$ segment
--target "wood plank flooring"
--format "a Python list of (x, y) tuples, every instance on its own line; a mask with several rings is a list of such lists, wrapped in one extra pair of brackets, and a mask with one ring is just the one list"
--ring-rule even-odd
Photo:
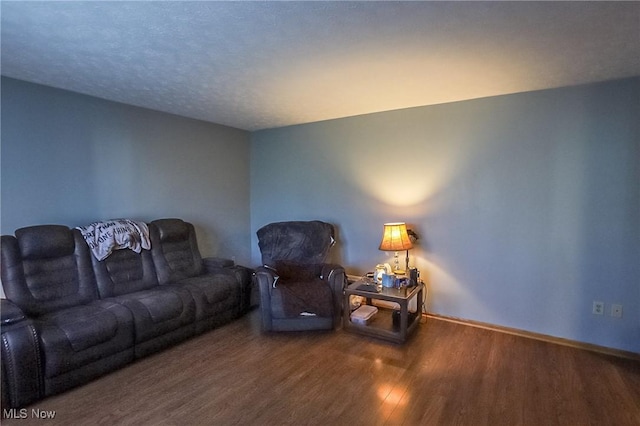
[[(586, 351), (430, 318), (424, 320), (414, 336), (404, 345), (396, 345), (339, 330), (335, 332), (260, 334), (258, 312), (254, 311), (241, 319), (135, 363), (86, 385), (27, 407), (28, 419), (3, 419), (3, 425), (55, 424), (68, 425), (489, 425), (640, 425), (640, 362)], [(55, 410), (55, 418), (47, 421), (31, 418), (32, 410)]]

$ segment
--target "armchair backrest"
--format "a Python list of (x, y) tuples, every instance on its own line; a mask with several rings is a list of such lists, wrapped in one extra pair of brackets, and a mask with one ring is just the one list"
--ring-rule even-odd
[(97, 288), (91, 265), (89, 248), (79, 232), (60, 225), (42, 225), (17, 229), (14, 236), (4, 235), (1, 242), (2, 263), (1, 268), (1, 276), (5, 294), (27, 314), (36, 316), (66, 308), (87, 303), (97, 299)]
[(287, 261), (305, 264), (319, 264), (325, 261), (331, 247), (335, 242), (333, 225), (320, 221), (290, 221), (272, 223), (264, 226), (257, 231), (258, 243), (264, 265), (274, 266), (276, 261)]
[(156, 270), (159, 283), (164, 284), (203, 274), (203, 262), (198, 248), (195, 231), (193, 225), (180, 219), (160, 219), (152, 221), (149, 225), (152, 255)]

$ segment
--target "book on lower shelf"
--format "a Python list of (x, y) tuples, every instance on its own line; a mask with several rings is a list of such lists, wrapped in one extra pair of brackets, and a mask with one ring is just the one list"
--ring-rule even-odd
[(366, 305), (362, 305), (357, 309), (352, 312), (350, 316), (352, 322), (358, 324), (365, 325), (377, 314), (378, 310), (375, 306)]

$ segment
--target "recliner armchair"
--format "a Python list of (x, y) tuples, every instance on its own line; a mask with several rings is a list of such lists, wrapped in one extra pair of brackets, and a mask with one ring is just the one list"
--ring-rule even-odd
[(340, 324), (341, 318), (343, 288), (346, 282), (346, 275), (343, 267), (336, 264), (325, 263), (329, 251), (335, 242), (333, 225), (319, 221), (291, 221), (268, 224), (257, 231), (258, 242), (262, 257), (263, 266), (257, 268), (254, 277), (260, 292), (260, 304), (262, 327), (263, 331), (332, 330)]

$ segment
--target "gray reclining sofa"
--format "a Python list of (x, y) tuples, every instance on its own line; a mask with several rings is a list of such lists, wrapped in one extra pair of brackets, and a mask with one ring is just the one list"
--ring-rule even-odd
[(1, 300), (2, 328), (1, 367), (2, 409), (20, 407), (86, 382), (197, 334), (229, 322), (248, 311), (250, 302), (251, 271), (225, 259), (213, 258), (201, 259), (193, 225), (178, 219), (160, 219), (148, 224), (151, 249), (137, 253), (129, 249), (116, 250), (104, 260), (98, 261), (78, 230), (58, 225), (43, 225), (18, 229), (13, 236), (1, 236), (1, 279), (7, 299)]

